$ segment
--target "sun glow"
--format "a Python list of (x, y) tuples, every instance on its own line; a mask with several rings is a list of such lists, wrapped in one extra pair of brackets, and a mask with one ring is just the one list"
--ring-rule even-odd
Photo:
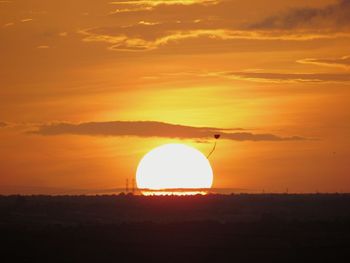
[(142, 193), (142, 195), (147, 196), (166, 196), (170, 195), (183, 196), (202, 195), (206, 195), (208, 192), (203, 190), (201, 191), (181, 191), (175, 190), (163, 191), (147, 190), (143, 190)]
[(211, 187), (213, 182), (213, 174), (212, 169), (208, 160), (201, 152), (194, 148), (181, 144), (166, 144), (152, 150), (143, 157), (138, 166), (136, 174), (136, 180), (138, 188), (144, 189), (143, 193), (146, 194), (164, 195), (173, 194), (177, 194), (184, 195), (188, 193), (182, 189), (189, 189), (188, 194), (206, 194), (203, 189), (207, 189)]

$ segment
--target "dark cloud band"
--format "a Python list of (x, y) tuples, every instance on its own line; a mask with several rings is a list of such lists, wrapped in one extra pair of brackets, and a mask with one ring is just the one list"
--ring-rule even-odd
[(37, 130), (30, 132), (31, 134), (48, 135), (62, 135), (66, 134), (79, 135), (106, 136), (126, 136), (149, 137), (175, 138), (184, 139), (202, 139), (211, 138), (214, 134), (219, 133), (221, 134), (223, 139), (238, 141), (278, 141), (299, 140), (303, 140), (304, 138), (296, 136), (292, 137), (283, 137), (272, 134), (255, 134), (248, 132), (246, 132), (242, 129), (225, 129), (210, 127), (197, 127), (171, 124), (162, 122), (142, 121), (129, 122), (119, 121), (115, 121), (113, 122), (92, 122), (76, 124), (66, 123), (59, 123), (39, 126)]
[(299, 8), (290, 10), (284, 14), (268, 17), (263, 20), (253, 24), (248, 27), (251, 29), (257, 29), (262, 30), (281, 29), (286, 30), (300, 28), (316, 27), (320, 29), (326, 27), (331, 28), (335, 30), (339, 30), (340, 28), (349, 27), (350, 25), (350, 0), (340, 0), (336, 3), (328, 6), (324, 8)]

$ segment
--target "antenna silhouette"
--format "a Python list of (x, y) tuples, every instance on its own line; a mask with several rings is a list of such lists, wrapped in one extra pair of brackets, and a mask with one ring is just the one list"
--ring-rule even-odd
[(132, 182), (132, 192), (134, 195), (135, 191), (135, 180), (133, 177)]
[(216, 149), (217, 141), (220, 137), (220, 134), (216, 134), (214, 135), (215, 141), (214, 146), (210, 153), (207, 155), (207, 159), (209, 159), (209, 158), (215, 150)]
[(126, 189), (126, 195), (129, 191), (129, 181), (130, 180), (126, 179), (126, 186), (125, 191)]

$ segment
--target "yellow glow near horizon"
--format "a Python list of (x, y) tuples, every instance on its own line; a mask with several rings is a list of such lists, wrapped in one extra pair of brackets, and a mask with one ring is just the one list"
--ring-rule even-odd
[(136, 180), (138, 188), (143, 189), (157, 190), (166, 189), (192, 189), (198, 189), (211, 188), (213, 181), (213, 174), (212, 169), (208, 160), (201, 152), (194, 148), (183, 144), (165, 144), (150, 151), (143, 157), (138, 166), (136, 174)]
[(142, 195), (147, 196), (169, 196), (173, 195), (178, 196), (186, 196), (203, 195), (207, 195), (208, 192), (206, 191), (142, 191)]

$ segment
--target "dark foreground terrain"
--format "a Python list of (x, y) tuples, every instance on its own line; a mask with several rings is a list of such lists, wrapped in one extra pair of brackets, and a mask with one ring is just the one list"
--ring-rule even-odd
[(218, 195), (178, 197), (108, 196), (63, 196), (59, 197), (41, 196), (20, 196), (0, 197), (0, 262), (282, 262), (350, 262), (350, 195), (337, 194), (327, 195)]

